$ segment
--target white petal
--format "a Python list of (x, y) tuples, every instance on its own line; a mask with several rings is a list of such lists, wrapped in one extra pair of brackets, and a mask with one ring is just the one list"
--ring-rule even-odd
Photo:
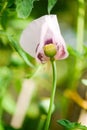
[(43, 55), (44, 58), (45, 56), (44, 55), (43, 48), (46, 42), (46, 41), (50, 41), (51, 38), (54, 44), (55, 43), (56, 44), (59, 39), (59, 37), (61, 37), (60, 29), (59, 28), (59, 24), (58, 24), (56, 15), (47, 15), (46, 14), (44, 23), (41, 29), (40, 42), (39, 46), (38, 46), (36, 54), (36, 58), (40, 60), (38, 57), (38, 55)]
[[(41, 17), (40, 18), (35, 20), (31, 22), (28, 26), (23, 32), (20, 39), (20, 43), (23, 49), (32, 56), (35, 57), (36, 51), (35, 53), (38, 44), (40, 44), (44, 41), (41, 42), (42, 38), (41, 38), (43, 34), (44, 37), (44, 33), (45, 35), (47, 25), (49, 24), (49, 21), (56, 21), (51, 19), (53, 19), (57, 16), (53, 15), (46, 15)], [(44, 31), (43, 29), (44, 26)], [(48, 24), (47, 23), (48, 20)], [(50, 25), (51, 27), (51, 24)]]
[(67, 51), (65, 42), (61, 34), (58, 22), (56, 15), (55, 16), (51, 16), (52, 18), (51, 22), (50, 23), (50, 28), (54, 34), (54, 44), (56, 41), (58, 48), (59, 46), (59, 50), (57, 51), (59, 51), (57, 55), (54, 57), (58, 57), (55, 59), (66, 59), (64, 58), (68, 57), (68, 52)]
[(46, 20), (47, 23), (48, 21), (48, 27), (49, 25), (50, 29), (52, 29), (54, 33), (60, 34), (60, 30), (57, 17), (56, 15), (49, 15), (49, 16)]
[[(51, 34), (52, 36), (51, 37), (53, 37), (54, 43), (57, 42), (58, 45), (59, 43), (62, 44), (65, 47), (66, 45), (65, 45), (65, 42), (61, 34), (61, 32), (60, 32), (60, 27), (59, 26), (58, 20), (57, 18), (56, 15), (49, 15), (49, 17), (46, 19), (46, 23), (48, 23), (48, 25), (47, 25), (50, 30), (53, 33), (53, 35)], [(49, 32), (49, 33), (51, 33)], [(47, 35), (47, 34), (46, 34)], [(50, 35), (50, 34), (49, 34)], [(47, 36), (46, 37), (47, 37)]]
[(20, 43), (23, 49), (32, 56), (35, 57), (35, 52), (36, 48), (40, 41), (39, 39), (40, 39), (41, 26), (43, 21), (39, 20), (39, 21), (36, 20), (34, 21), (28, 25), (28, 26), (23, 32), (21, 36)]
[[(45, 45), (46, 40), (48, 40), (52, 39), (52, 40), (55, 45), (56, 43), (58, 47), (59, 46), (63, 45), (65, 49), (66, 54), (67, 52), (64, 40), (61, 34), (59, 26), (56, 15), (46, 15), (44, 16), (43, 16), (31, 22), (28, 26), (23, 32), (21, 36), (20, 43), (23, 49), (32, 56), (39, 60), (40, 61), (39, 57), (38, 59), (38, 54), (43, 55), (42, 59), (46, 59), (45, 58), (43, 50), (43, 46)], [(64, 58), (63, 56), (62, 58)]]
[(44, 24), (42, 28), (40, 39), (41, 49), (43, 45), (44, 47), (44, 42), (47, 40), (52, 39), (55, 44), (57, 41), (58, 40), (61, 38), (61, 35), (59, 26), (56, 15), (46, 15), (45, 18), (46, 18)]

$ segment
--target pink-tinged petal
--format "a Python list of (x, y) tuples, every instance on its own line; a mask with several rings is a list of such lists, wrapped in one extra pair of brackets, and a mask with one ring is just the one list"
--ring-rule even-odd
[(58, 60), (64, 59), (68, 57), (68, 53), (66, 48), (65, 43), (63, 39), (63, 37), (61, 37), (60, 41), (59, 39), (59, 44), (57, 44), (57, 54), (55, 55), (55, 59)]
[[(59, 36), (57, 35), (61, 35), (60, 32), (59, 25), (58, 24), (56, 15), (46, 15), (45, 17), (45, 21), (42, 27), (41, 33), (40, 42), (36, 50), (36, 57), (38, 60), (42, 60), (40, 61), (47, 59), (45, 60), (49, 60), (50, 59), (46, 57), (43, 51), (44, 44), (45, 45), (51, 43), (55, 43), (56, 45), (56, 39), (58, 38), (55, 38)], [(42, 55), (42, 57), (42, 59), (40, 55), (40, 57), (38, 57), (39, 54)]]
[(44, 63), (50, 60), (50, 58), (46, 56), (45, 55), (43, 52), (42, 52), (38, 53), (38, 55), (36, 57), (37, 61), (43, 63)]
[(31, 22), (28, 26), (23, 32), (20, 39), (20, 43), (22, 48), (29, 54), (34, 57), (35, 57), (36, 53), (36, 49), (38, 45), (40, 42), (42, 30), (43, 26), (46, 21), (46, 19), (47, 15), (45, 16), (44, 16)]
[(63, 59), (67, 57), (68, 55), (68, 53), (66, 49), (65, 43), (62, 37), (59, 26), (56, 15), (47, 15), (40, 17), (41, 18), (35, 20), (28, 25), (28, 26), (23, 32), (21, 36), (20, 43), (23, 49), (32, 56), (36, 58), (39, 61), (43, 63), (46, 61), (48, 61), (50, 58), (45, 55), (44, 52), (43, 47), (47, 44), (48, 44), (52, 43), (56, 45), (58, 50), (57, 49), (57, 54), (55, 55), (55, 59)]
[(59, 49), (55, 57), (56, 60), (59, 60), (64, 59), (68, 57), (68, 54), (66, 50), (63, 45), (60, 45)]

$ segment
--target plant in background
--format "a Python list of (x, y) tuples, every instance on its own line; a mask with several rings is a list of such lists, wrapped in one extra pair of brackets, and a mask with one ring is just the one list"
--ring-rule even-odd
[[(37, 69), (33, 63), (32, 65), (32, 62), (31, 57), (26, 54), (22, 49), (22, 48), (30, 55), (34, 58), (41, 63), (45, 63), (49, 61), (51, 61), (52, 66), (53, 70), (53, 83), (52, 94), (51, 96), (49, 110), (46, 122), (45, 129), (46, 130), (48, 129), (50, 122), (52, 111), (52, 109), (56, 87), (56, 76), (57, 78), (55, 60), (60, 60), (66, 58), (68, 55), (65, 43), (60, 31), (56, 16), (57, 15), (50, 15), (50, 13), (55, 4), (56, 4), (57, 0), (48, 0), (48, 5), (47, 9), (49, 15), (42, 16), (41, 18), (37, 19), (30, 23), (28, 27), (23, 31), (20, 42), (22, 47), (21, 49), (20, 46), (18, 42), (12, 37), (13, 34), (9, 31), (11, 28), (14, 32), (18, 31), (17, 36), (19, 32), (20, 34), (20, 29), (24, 29), (23, 23), (27, 23), (17, 18), (27, 18), (29, 17), (29, 21), (35, 17), (42, 15), (40, 11), (39, 12), (36, 5), (35, 12), (37, 11), (38, 15), (34, 16), (34, 15), (29, 16), (31, 12), (35, 3), (40, 3), (36, 0), (0, 0), (0, 39), (3, 45), (3, 42), (4, 44), (2, 35), (6, 37), (7, 37), (10, 42), (10, 44), (18, 53), (24, 60), (26, 64), (30, 67), (31, 67), (29, 71), (30, 75), (29, 77), (31, 78), (33, 74), (37, 75), (35, 72), (31, 75), (31, 70)], [(82, 75), (83, 70), (87, 68), (87, 62), (86, 64), (87, 54), (87, 47), (83, 45), (84, 41), (84, 31), (85, 11), (85, 0), (78, 0), (78, 5), (77, 26), (77, 42), (75, 51), (72, 46), (69, 48), (69, 52), (74, 59), (75, 61), (75, 65), (72, 60), (71, 64), (68, 61), (70, 67), (70, 71), (72, 71), (72, 68), (74, 68), (72, 73), (71, 73), (72, 77), (71, 79), (70, 75), (70, 73), (68, 73), (68, 77), (70, 77), (67, 81), (69, 85), (65, 85), (68, 86), (65, 90), (65, 95), (74, 101), (81, 107), (83, 108), (81, 113), (79, 114), (82, 115), (83, 110), (86, 118), (87, 117), (86, 112), (84, 109), (87, 109), (87, 101), (82, 99), (78, 94), (77, 92), (78, 82)], [(82, 125), (87, 125), (87, 123), (83, 124), (84, 120), (86, 123), (85, 118), (80, 120), (81, 124), (72, 122), (72, 123), (66, 120), (61, 120), (57, 122), (62, 125), (67, 129), (65, 130), (86, 130), (87, 128), (87, 127)], [(65, 9), (64, 11), (70, 12), (66, 10), (66, 4), (69, 5), (74, 8), (72, 5), (72, 2), (66, 1), (65, 2), (61, 0), (61, 1), (58, 0), (58, 4), (60, 7), (60, 9)], [(0, 83), (1, 89), (4, 90), (5, 86), (8, 86), (8, 83), (1, 80)], [(0, 101), (0, 115), (2, 119), (2, 112), (3, 106), (2, 108), (2, 104)], [(7, 109), (10, 107), (5, 107), (8, 105), (4, 105), (4, 109), (5, 110), (9, 113), (11, 113)], [(4, 129), (4, 124), (3, 126), (1, 121), (0, 123), (0, 130)], [(5, 95), (6, 103), (11, 104), (7, 98)], [(68, 12), (68, 18), (70, 15), (70, 19), (72, 14), (72, 8), (69, 16)], [(0, 92), (0, 94), (1, 100), (4, 96)], [(41, 124), (39, 125), (42, 125), (44, 118), (42, 116)], [(43, 2), (44, 3), (46, 8), (47, 0)], [(2, 79), (3, 75), (3, 74), (0, 75), (1, 79)], [(19, 21), (19, 25), (18, 25), (17, 21), (18, 19)], [(73, 11), (74, 15), (76, 14), (75, 10), (74, 12)], [(9, 66), (8, 67), (9, 69), (13, 69)], [(87, 81), (82, 81), (86, 84)], [(42, 9), (42, 3), (41, 4), (41, 11)], [(39, 130), (41, 130), (42, 126), (41, 126)], [(63, 3), (63, 8), (61, 6)], [(2, 82), (3, 81), (4, 85), (3, 86)], [(64, 13), (65, 17), (67, 16)], [(9, 29), (9, 25), (10, 25), (10, 29)], [(5, 52), (7, 51), (5, 48)], [(73, 65), (72, 67), (71, 65), (72, 63)], [(68, 87), (69, 90), (67, 90)], [(17, 17), (16, 15), (17, 12)], [(1, 69), (2, 71), (2, 66)], [(65, 110), (65, 105), (64, 108)]]
[(37, 59), (36, 60), (42, 63), (44, 63), (50, 60), (52, 65), (53, 73), (53, 82), (52, 93), (51, 95), (49, 109), (47, 118), (45, 126), (45, 130), (48, 130), (51, 118), (52, 108), (54, 101), (54, 99), (56, 88), (57, 73), (56, 68), (55, 60), (60, 60), (66, 58), (68, 55), (68, 51), (67, 53), (65, 42), (62, 36), (60, 31), (59, 26), (56, 15), (45, 15), (40, 18), (35, 20), (28, 25), (28, 26), (23, 32), (20, 39), (20, 43), (23, 49), (29, 54), (33, 57)]
[(63, 119), (65, 120), (58, 120), (57, 123), (64, 127), (66, 130), (87, 130), (87, 127), (82, 125), (79, 123), (75, 122), (71, 122), (67, 120)]

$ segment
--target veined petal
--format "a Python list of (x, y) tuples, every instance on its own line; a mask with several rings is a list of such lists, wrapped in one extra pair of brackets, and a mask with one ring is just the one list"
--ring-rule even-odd
[(35, 57), (35, 51), (37, 47), (37, 46), (40, 42), (40, 38), (43, 24), (44, 24), (46, 17), (47, 16), (44, 16), (31, 22), (28, 26), (23, 32), (20, 39), (20, 43), (22, 48), (28, 53), (32, 56)]
[(56, 15), (47, 15), (40, 17), (41, 18), (35, 20), (29, 24), (27, 28), (24, 30), (21, 36), (20, 43), (23, 49), (32, 56), (36, 58), (38, 61), (43, 62), (49, 60), (50, 58), (45, 55), (44, 52), (43, 47), (47, 44), (53, 43), (54, 44), (57, 46), (57, 54), (55, 55), (55, 59), (63, 59), (67, 57), (68, 55), (68, 53), (66, 49), (65, 43), (61, 34), (59, 26)]
[(54, 25), (55, 29), (54, 30), (56, 29), (55, 25), (59, 26), (57, 24), (56, 15), (46, 15), (44, 16), (43, 16), (31, 22), (28, 26), (23, 32), (20, 39), (20, 43), (23, 49), (32, 56), (35, 57), (35, 53), (36, 53), (35, 51), (37, 47), (38, 44), (42, 45), (43, 41), (44, 34), (46, 37), (47, 28), (50, 27), (48, 28), (53, 28)]
[(43, 60), (43, 61), (48, 59), (45, 55), (43, 49), (44, 45), (51, 43), (56, 43), (55, 37), (56, 33), (55, 29), (56, 30), (57, 27), (57, 34), (61, 35), (60, 34), (60, 31), (59, 26), (57, 22), (57, 18), (56, 15), (48, 15), (44, 16), (45, 18), (44, 25), (43, 23), (40, 37), (40, 42), (37, 48), (36, 54), (36, 58), (41, 61)]
[(59, 48), (56, 55), (55, 54), (55, 59), (58, 60), (64, 59), (68, 57), (68, 53), (65, 46), (62, 45), (64, 44), (60, 44), (59, 46), (58, 44), (58, 48)]

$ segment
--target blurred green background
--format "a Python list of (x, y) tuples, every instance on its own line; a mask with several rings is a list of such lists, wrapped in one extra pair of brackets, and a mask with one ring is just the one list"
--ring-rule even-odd
[[(44, 130), (45, 121), (47, 113), (47, 106), (51, 92), (52, 78), (51, 67), (50, 62), (42, 65), (36, 62), (36, 60), (24, 52), (21, 48), (19, 44), (20, 36), (23, 30), (28, 25), (30, 21), (48, 13), (47, 8), (49, 8), (47, 0), (33, 0), (32, 1), (24, 0), (30, 2), (29, 4), (30, 14), (25, 12), (23, 13), (20, 7), (22, 0), (0, 0), (0, 130), (16, 130), (14, 129), (23, 130)], [(82, 46), (83, 50), (81, 54), (77, 47), (77, 39), (78, 11), (79, 5), (78, 0), (57, 0), (52, 9), (51, 14), (55, 14), (57, 15), (61, 31), (62, 34), (66, 42), (67, 47), (69, 52), (69, 56), (66, 60), (56, 61), (57, 67), (57, 90), (56, 90), (54, 110), (52, 115), (52, 119), (50, 125), (50, 130), (62, 130), (63, 128), (57, 124), (57, 120), (62, 119), (67, 119), (71, 121), (77, 122), (78, 120), (81, 109), (81, 106), (78, 105), (78, 98), (74, 100), (73, 97), (76, 96), (74, 92), (78, 92), (81, 97), (85, 99), (87, 88), (86, 84), (82, 82), (82, 79), (85, 79), (86, 82), (87, 74), (87, 23), (86, 25), (87, 17), (86, 9), (87, 5), (87, 1), (85, 0), (85, 15), (83, 18), (85, 22), (84, 33), (84, 42)], [(15, 125), (10, 125), (17, 106), (16, 105), (19, 97), (22, 91), (23, 84), (26, 79), (31, 80), (32, 79), (35, 84), (34, 90), (32, 90), (29, 104), (27, 107), (26, 112), (21, 125), (20, 128), (16, 128)], [(25, 98), (23, 102), (20, 106), (21, 111), (23, 105), (24, 107), (26, 101)], [(24, 4), (23, 7), (27, 9), (28, 5)], [(20, 116), (16, 121), (20, 120)], [(32, 86), (31, 83), (29, 88), (32, 87)], [(72, 96), (68, 93), (71, 92)], [(22, 96), (26, 97), (26, 94)], [(26, 91), (31, 91), (30, 89)], [(32, 5), (33, 2), (33, 7)]]

